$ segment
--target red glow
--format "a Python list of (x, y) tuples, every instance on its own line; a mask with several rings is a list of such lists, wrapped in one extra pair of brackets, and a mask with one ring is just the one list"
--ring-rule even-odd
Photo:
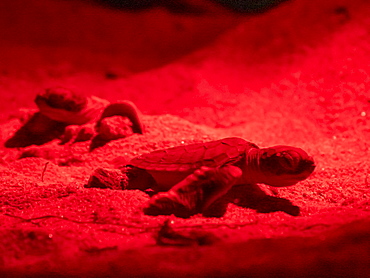
[[(0, 3), (0, 71), (1, 110), (0, 205), (1, 210), (0, 271), (6, 274), (33, 275), (47, 274), (112, 276), (118, 274), (145, 276), (196, 275), (211, 276), (250, 275), (315, 276), (336, 275), (366, 277), (369, 272), (369, 208), (370, 70), (370, 4), (365, 0), (320, 1), (298, 0), (287, 3), (258, 16), (236, 15), (219, 7), (205, 4), (206, 12), (199, 14), (174, 14), (163, 8), (134, 12), (116, 11), (93, 5), (87, 1), (63, 1), (49, 0), (31, 1), (7, 0)], [(255, 187), (235, 192), (235, 204), (230, 204), (224, 218), (206, 218), (198, 215), (186, 220), (170, 216), (147, 216), (142, 213), (142, 207), (149, 197), (139, 190), (107, 190), (83, 187), (94, 169), (116, 167), (143, 153), (159, 149), (232, 136), (243, 138), (260, 146), (292, 145), (303, 149), (316, 160), (316, 170), (309, 178), (292, 187), (276, 189), (261, 185), (261, 194), (269, 196), (267, 208), (252, 202), (246, 207), (238, 206)], [(37, 93), (52, 86), (61, 86), (72, 89), (86, 96), (92, 95), (114, 102), (121, 100), (131, 100), (143, 113), (144, 133), (112, 141), (89, 152), (90, 141), (60, 145), (58, 139), (43, 144), (17, 148), (6, 148), (2, 145), (21, 127), (36, 110), (34, 99)], [(269, 206), (278, 202), (300, 208), (301, 214), (273, 212)]]

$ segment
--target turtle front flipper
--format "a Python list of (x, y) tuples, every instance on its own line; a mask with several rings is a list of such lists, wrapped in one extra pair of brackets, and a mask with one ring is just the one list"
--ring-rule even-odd
[(94, 150), (95, 148), (103, 146), (110, 141), (128, 137), (134, 133), (144, 134), (143, 133), (142, 115), (140, 111), (133, 102), (125, 100), (121, 100), (107, 106), (102, 113), (101, 117), (97, 122), (95, 128), (97, 134), (92, 140), (90, 147), (90, 151)]
[(143, 133), (142, 115), (140, 111), (133, 102), (126, 100), (120, 100), (107, 106), (104, 110), (99, 121), (97, 123), (98, 130), (101, 123), (104, 119), (109, 117), (116, 116), (126, 117), (131, 121), (132, 125), (132, 129), (134, 133), (144, 134)]
[(202, 167), (177, 184), (168, 191), (163, 193), (159, 193), (153, 196), (149, 201), (147, 205), (144, 209), (144, 213), (148, 215), (169, 215), (173, 214), (178, 217), (187, 218), (193, 215), (206, 212), (207, 216), (217, 216), (209, 213), (209, 208), (215, 204), (219, 198), (226, 194), (242, 175), (241, 169), (235, 166), (226, 165), (222, 167), (216, 168)]

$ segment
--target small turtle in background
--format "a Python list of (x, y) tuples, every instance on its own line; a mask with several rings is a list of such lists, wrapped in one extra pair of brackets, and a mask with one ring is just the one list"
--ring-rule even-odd
[(251, 188), (258, 188), (257, 184), (261, 183), (275, 187), (284, 187), (293, 185), (309, 177), (315, 168), (314, 160), (302, 149), (289, 146), (277, 146), (261, 149), (254, 144), (239, 138), (232, 137), (214, 141), (180, 146), (151, 152), (132, 159), (128, 164), (119, 169), (107, 169), (99, 168), (94, 171), (85, 187), (109, 188), (114, 189), (129, 189), (152, 190), (156, 193), (144, 208), (144, 213), (148, 215), (173, 215), (185, 218), (201, 213), (205, 216), (212, 216), (221, 217), (226, 211), (227, 206), (222, 197), (233, 187), (239, 185), (246, 185)]
[(61, 143), (86, 141), (93, 138), (92, 144), (92, 148), (102, 145), (108, 141), (126, 137), (134, 133), (143, 134), (143, 127), (141, 117), (141, 113), (132, 101), (123, 100), (112, 103), (104, 99), (93, 96), (86, 97), (67, 88), (61, 87), (51, 87), (36, 95), (35, 102), (39, 109), (25, 124), (16, 134), (4, 144), (8, 147), (23, 147), (33, 144), (40, 145), (57, 138), (61, 138)]
[[(67, 142), (73, 139), (76, 141), (85, 141), (91, 139), (94, 135), (96, 131), (102, 140), (113, 140), (125, 137), (134, 133), (143, 133), (143, 128), (141, 120), (141, 113), (131, 101), (123, 100), (113, 103), (103, 99), (94, 96), (86, 97), (76, 93), (69, 89), (61, 87), (48, 88), (42, 93), (36, 96), (35, 102), (39, 109), (40, 113), (51, 119), (68, 125), (63, 136), (62, 141)], [(113, 131), (109, 126), (115, 127)]]

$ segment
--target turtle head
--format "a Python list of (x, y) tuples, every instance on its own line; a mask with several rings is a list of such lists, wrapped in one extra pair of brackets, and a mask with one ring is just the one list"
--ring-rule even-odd
[(304, 151), (302, 149), (289, 146), (275, 146), (267, 148), (260, 149), (259, 164), (260, 169), (263, 174), (264, 183), (276, 187), (281, 187), (294, 185), (294, 184), (307, 178), (315, 169), (315, 164), (312, 158)]

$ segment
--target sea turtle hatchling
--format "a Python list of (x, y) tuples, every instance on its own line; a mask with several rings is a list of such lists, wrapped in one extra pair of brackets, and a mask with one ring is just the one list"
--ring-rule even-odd
[[(141, 113), (132, 101), (123, 100), (112, 103), (104, 99), (93, 96), (86, 97), (67, 88), (61, 87), (53, 87), (47, 89), (36, 96), (35, 102), (38, 107), (41, 114), (57, 122), (64, 123), (66, 127), (62, 141), (65, 142), (72, 140), (79, 141), (83, 141), (91, 139), (96, 131), (102, 136), (107, 133), (106, 122), (108, 117), (118, 116), (127, 118), (132, 124), (132, 132), (137, 133), (143, 133), (143, 128), (141, 120)], [(117, 138), (112, 138), (111, 132), (108, 132), (107, 139), (117, 139), (121, 136), (118, 133)], [(123, 129), (123, 136), (127, 132)], [(121, 121), (124, 125), (126, 121)], [(116, 122), (120, 122), (118, 119)]]
[(305, 179), (314, 171), (315, 165), (313, 159), (302, 149), (289, 146), (277, 146), (266, 148), (260, 148), (244, 139), (232, 137), (204, 143), (198, 143), (154, 151), (132, 159), (129, 164), (119, 169), (105, 169), (99, 168), (94, 171), (85, 187), (96, 187), (101, 188), (154, 190), (155, 194), (144, 208), (144, 213), (148, 215), (166, 215), (173, 214), (180, 217), (189, 217), (196, 214), (210, 215), (209, 210), (217, 204), (221, 196), (225, 195), (234, 185), (243, 185), (258, 186), (255, 184), (261, 183), (275, 187), (291, 186)]

